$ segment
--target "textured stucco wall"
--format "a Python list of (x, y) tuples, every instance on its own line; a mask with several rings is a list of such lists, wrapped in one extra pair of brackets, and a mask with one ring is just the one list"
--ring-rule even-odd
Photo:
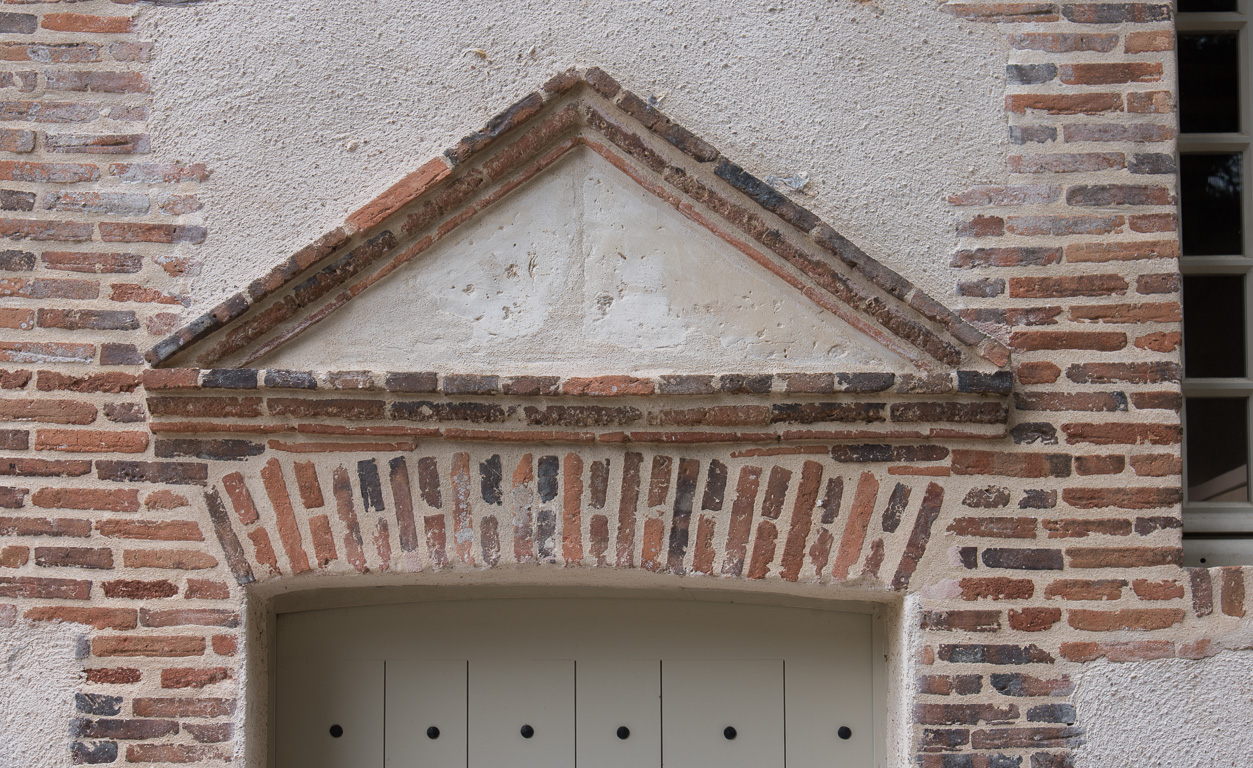
[(78, 687), (80, 673), (75, 658), (81, 632), (67, 624), (35, 625), (20, 623), (0, 634), (0, 768), (58, 768), (72, 764), (70, 754), (66, 747), (66, 727), (72, 716), (75, 691)]
[(1196, 768), (1250, 765), (1253, 755), (1253, 651), (1226, 652), (1204, 660), (1171, 659), (1136, 663), (1097, 662), (1084, 667), (1078, 678), (1074, 702), (1086, 730), (1086, 744), (1079, 752), (1079, 768), (1114, 768), (1150, 766), (1161, 768)]
[(945, 196), (968, 185), (1001, 179), (1005, 145), (1003, 42), (995, 32), (942, 13), (936, 0), (761, 2), (452, 2), (292, 0), (279, 12), (240, 0), (221, 0), (201, 5), (147, 10), (145, 33), (159, 44), (151, 80), (155, 101), (151, 130), (157, 158), (205, 162), (215, 173), (202, 192), (210, 235), (193, 298), (199, 308), (224, 297), (336, 223), (413, 168), (555, 73), (571, 66), (600, 65), (636, 92), (661, 96), (663, 110), (759, 175), (808, 171), (813, 177), (804, 203), (869, 252), (940, 298), (953, 292), (948, 257), (956, 240)]
[(544, 375), (558, 367), (571, 376), (630, 370), (637, 375), (668, 372), (719, 373), (733, 360), (737, 370), (912, 370), (911, 364), (800, 295), (793, 288), (632, 181), (591, 150), (580, 150), (349, 305), (258, 362), (263, 367), (296, 369), (439, 370), (488, 374), (498, 372), (505, 360), (510, 372)]

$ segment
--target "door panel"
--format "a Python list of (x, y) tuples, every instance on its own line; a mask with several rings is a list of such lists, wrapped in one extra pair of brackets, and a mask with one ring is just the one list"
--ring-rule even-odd
[[(575, 759), (575, 665), (573, 660), (471, 660), (469, 667), (469, 768), (573, 768)], [(529, 738), (521, 730), (527, 726), (531, 729)]]
[(277, 756), (277, 768), (383, 768), (384, 661), (380, 660), (318, 660), (293, 659), (279, 667), (278, 678), (277, 724), (279, 749)]
[(592, 660), (577, 662), (576, 672), (577, 724), (577, 765), (599, 768), (644, 768), (661, 765), (661, 697), (660, 662), (655, 660)]
[(714, 766), (721, 768), (784, 768), (784, 666), (782, 660), (664, 660), (662, 665), (663, 709), (663, 763), (668, 768), (700, 768)]
[(389, 660), (386, 664), (386, 768), (465, 768), (467, 759), (467, 663), (463, 660)]

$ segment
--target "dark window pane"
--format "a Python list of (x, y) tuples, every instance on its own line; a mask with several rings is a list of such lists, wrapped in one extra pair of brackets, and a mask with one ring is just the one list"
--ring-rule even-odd
[(1180, 157), (1180, 195), (1182, 238), (1182, 251), (1184, 256), (1239, 255), (1243, 254), (1242, 217), (1242, 182), (1241, 171), (1242, 155), (1238, 153), (1218, 154), (1187, 154)]
[(1187, 398), (1185, 408), (1185, 424), (1188, 501), (1247, 501), (1247, 398)]
[(1177, 9), (1179, 13), (1227, 12), (1235, 12), (1237, 9), (1236, 4), (1236, 0), (1178, 0)]
[(1179, 110), (1181, 131), (1187, 133), (1235, 132), (1239, 130), (1238, 38), (1236, 33), (1207, 33), (1179, 33), (1178, 38), (1179, 94)]
[(1183, 280), (1184, 348), (1185, 376), (1190, 378), (1245, 377), (1245, 300), (1243, 276), (1224, 275), (1214, 276), (1187, 275)]

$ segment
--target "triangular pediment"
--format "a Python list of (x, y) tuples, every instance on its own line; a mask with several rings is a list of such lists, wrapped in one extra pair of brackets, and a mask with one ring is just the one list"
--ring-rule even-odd
[(1006, 366), (1009, 351), (867, 255), (813, 215), (755, 178), (598, 71), (564, 73), (393, 187), (334, 230), (150, 350), (152, 364), (221, 368), (412, 370), (533, 374), (558, 370), (570, 375), (861, 370), (884, 371), (994, 369)]

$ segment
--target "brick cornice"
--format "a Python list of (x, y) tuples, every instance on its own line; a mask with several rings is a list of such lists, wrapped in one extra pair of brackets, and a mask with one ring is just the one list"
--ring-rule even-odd
[(979, 331), (903, 277), (874, 260), (815, 215), (755, 177), (597, 69), (562, 73), (490, 120), (486, 126), (413, 172), (333, 229), (225, 301), (155, 345), (145, 356), (152, 366), (240, 367), (260, 358), (300, 334), (538, 174), (577, 146), (595, 151), (636, 182), (718, 236), (814, 302), (927, 371), (1004, 368), (1009, 362), (1009, 348)]

